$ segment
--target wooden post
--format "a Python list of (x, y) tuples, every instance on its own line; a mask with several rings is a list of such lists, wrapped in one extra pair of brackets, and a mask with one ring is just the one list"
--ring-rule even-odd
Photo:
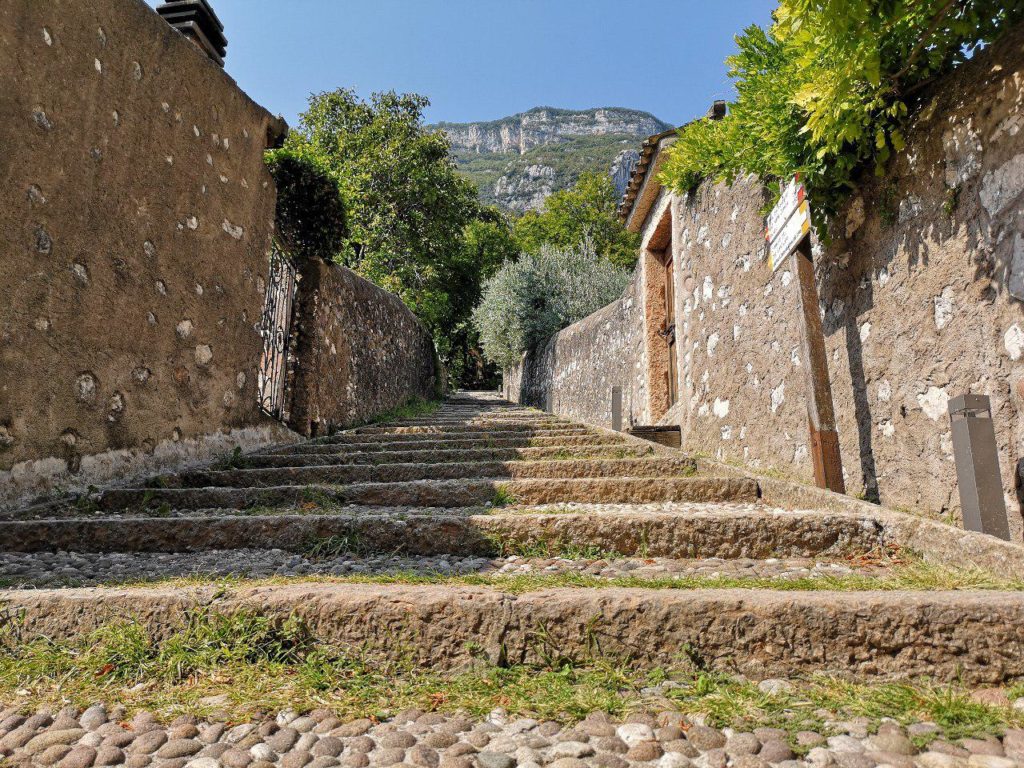
[(801, 339), (807, 379), (807, 401), (811, 452), (816, 484), (820, 487), (845, 494), (845, 488), (826, 352), (820, 314), (810, 237), (806, 236), (792, 254), (792, 267), (797, 278), (800, 310)]

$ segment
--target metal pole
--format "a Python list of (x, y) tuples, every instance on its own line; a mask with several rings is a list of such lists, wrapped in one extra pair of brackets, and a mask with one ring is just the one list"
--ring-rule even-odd
[(982, 395), (964, 394), (950, 400), (948, 405), (951, 421), (952, 437), (964, 528), (1010, 540), (1010, 534), (998, 460), (998, 452), (989, 397)]
[(810, 452), (812, 456), (816, 485), (840, 493), (845, 493), (845, 488), (827, 359), (814, 274), (813, 259), (810, 238), (805, 236), (793, 254), (792, 262), (798, 285), (802, 347), (806, 362), (807, 386), (807, 400), (810, 440)]

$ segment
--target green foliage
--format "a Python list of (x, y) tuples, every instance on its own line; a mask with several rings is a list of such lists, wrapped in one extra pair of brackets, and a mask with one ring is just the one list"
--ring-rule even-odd
[[(510, 223), (505, 215), (496, 208), (487, 208), (481, 212), (480, 217), (470, 222), (464, 227), (461, 247), (451, 260), (449, 294), (453, 306), (472, 308), (480, 301), (484, 281), (491, 277), (501, 265), (517, 256)], [(489, 389), (497, 384), (497, 368), (485, 359), (480, 349), (479, 335), (467, 312), (453, 319), (443, 336), (437, 339), (439, 353), (445, 361), (450, 380), (470, 389)]]
[(516, 261), (508, 261), (484, 284), (482, 301), (473, 312), (473, 322), (479, 334), (485, 357), (498, 365), (508, 367), (518, 363), (523, 352), (542, 343), (559, 330), (583, 318), (619, 297), (630, 279), (630, 272), (600, 257), (591, 243), (585, 242), (569, 248), (558, 248), (543, 243), (536, 254), (525, 253)]
[(481, 216), (475, 188), (456, 171), (445, 134), (425, 128), (422, 117), (429, 100), (416, 94), (377, 93), (365, 102), (350, 89), (341, 89), (313, 95), (300, 123), (287, 139), (286, 150), (313, 159), (338, 181), (349, 215), (349, 232), (335, 260), (399, 296), (432, 332), (445, 365), (450, 368), (450, 357), (458, 352), (458, 344), (449, 337), (453, 329), (466, 325), (482, 280), (475, 265), (467, 264), (463, 230)]
[(538, 253), (542, 245), (550, 245), (559, 248), (573, 248), (585, 240), (591, 243), (599, 256), (616, 265), (630, 267), (636, 263), (640, 241), (639, 235), (628, 232), (617, 218), (617, 201), (613, 183), (607, 173), (586, 172), (582, 174), (576, 184), (569, 189), (554, 193), (546, 200), (543, 212), (528, 212), (515, 222), (514, 235), (520, 250), (529, 253)]
[(342, 250), (347, 234), (347, 220), (345, 208), (336, 179), (330, 173), (314, 156), (287, 149), (267, 151), (265, 160), (277, 186), (276, 223), (277, 235), (285, 247), (293, 256), (305, 259), (317, 258), (329, 261)]
[(904, 149), (904, 126), (928, 84), (961, 63), (1011, 23), (1024, 18), (1024, 6), (993, 0), (781, 0), (770, 30), (750, 26), (736, 39), (738, 50), (727, 62), (738, 96), (724, 120), (691, 122), (671, 149), (661, 180), (678, 191), (692, 190), (704, 177), (727, 182), (748, 171), (768, 181), (802, 173), (815, 202), (819, 223), (837, 210), (864, 166), (881, 169), (893, 152)]

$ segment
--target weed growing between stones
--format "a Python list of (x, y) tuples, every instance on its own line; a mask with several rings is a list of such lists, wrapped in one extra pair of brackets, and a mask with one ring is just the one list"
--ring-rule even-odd
[(703, 714), (709, 724), (748, 730), (758, 727), (780, 727), (792, 735), (801, 730), (830, 734), (829, 721), (866, 717), (873, 729), (884, 717), (906, 723), (930, 720), (950, 739), (1000, 733), (1005, 727), (1024, 725), (1024, 714), (1009, 707), (979, 703), (962, 687), (936, 685), (928, 682), (858, 683), (822, 676), (760, 684), (704, 668), (697, 653), (668, 666), (642, 672), (625, 659), (602, 656), (596, 645), (579, 657), (565, 655), (541, 625), (532, 633), (536, 663), (497, 666), (482, 660), (472, 668), (447, 674), (415, 665), (410, 654), (398, 661), (385, 660), (366, 649), (347, 651), (316, 641), (296, 617), (278, 621), (246, 613), (224, 616), (197, 609), (183, 618), (178, 626), (155, 637), (134, 621), (116, 621), (70, 643), (14, 636), (9, 629), (0, 631), (0, 700), (29, 707), (74, 705), (82, 707), (100, 701), (124, 703), (129, 710), (148, 709), (167, 719), (186, 713), (242, 721), (264, 711), (330, 709), (343, 719), (363, 717), (385, 718), (411, 706), (428, 711), (461, 711), (480, 718), (499, 706), (511, 713), (572, 723), (597, 710), (619, 717), (634, 709), (670, 709)]
[(517, 499), (510, 489), (508, 485), (504, 484), (498, 484), (495, 488), (494, 494), (489, 505), (493, 508), (501, 508), (519, 503)]
[[(814, 676), (805, 680), (777, 681), (775, 685), (759, 686), (743, 679), (703, 669), (687, 679), (673, 681), (666, 695), (682, 712), (706, 714), (710, 725), (749, 730), (760, 727), (777, 727), (789, 731), (794, 751), (803, 751), (791, 736), (801, 730), (827, 734), (829, 720), (864, 717), (875, 725), (885, 717), (905, 724), (924, 721), (933, 723), (951, 740), (985, 734), (999, 734), (1007, 725), (1014, 726), (1024, 720), (1024, 715), (1009, 708), (982, 704), (972, 699), (968, 690), (955, 686), (937, 685), (928, 681), (889, 683), (861, 683), (825, 676)], [(921, 738), (920, 748), (934, 739), (935, 733)]]
[(315, 540), (308, 545), (302, 554), (308, 559), (315, 562), (337, 558), (346, 554), (350, 554), (359, 556), (367, 554), (373, 551), (373, 546), (355, 531), (351, 531), (343, 535), (337, 535)]
[(223, 471), (238, 470), (250, 468), (250, 462), (243, 454), (240, 446), (236, 446), (231, 453), (212, 465), (210, 470), (219, 471)]

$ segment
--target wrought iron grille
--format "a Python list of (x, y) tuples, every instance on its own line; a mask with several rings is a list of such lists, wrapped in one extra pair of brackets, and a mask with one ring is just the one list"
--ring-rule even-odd
[(259, 405), (263, 411), (279, 420), (285, 420), (285, 389), (287, 369), (287, 352), (292, 320), (292, 312), (297, 282), (295, 269), (286, 256), (275, 243), (272, 250), (266, 290), (265, 305), (261, 319), (260, 330), (264, 344), (258, 375)]

